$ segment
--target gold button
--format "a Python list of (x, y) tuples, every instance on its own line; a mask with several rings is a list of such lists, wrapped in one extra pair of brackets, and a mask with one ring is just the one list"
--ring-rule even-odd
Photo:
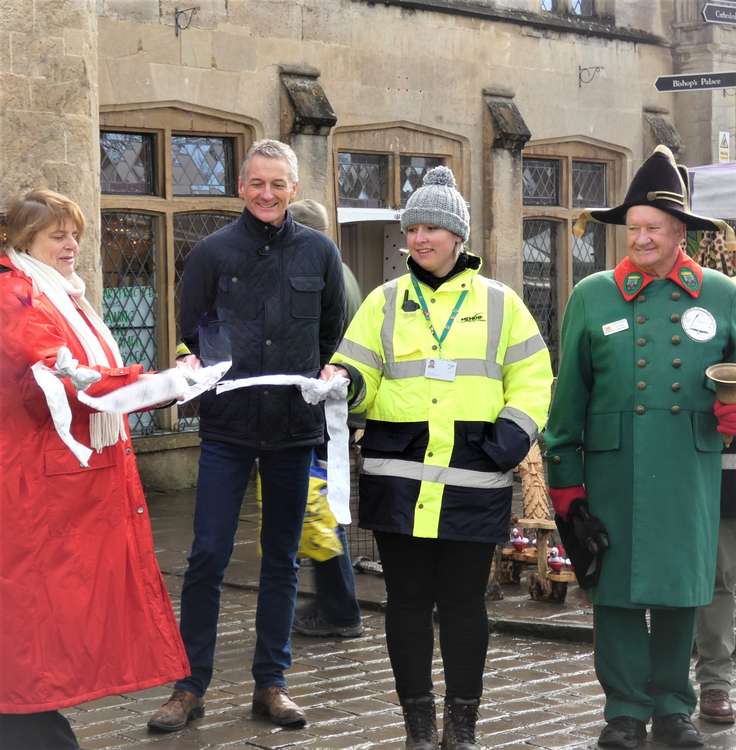
[(645, 346), (647, 342), (645, 338), (643, 337), (638, 337), (636, 341), (637, 346), (641, 347)]
[(640, 368), (644, 368), (647, 364), (647, 360), (643, 358), (641, 358), (637, 360), (637, 366)]
[(676, 335), (672, 336), (671, 341), (673, 345), (679, 345), (681, 342), (681, 338), (679, 335)]
[(635, 411), (637, 415), (642, 415), (646, 412), (646, 408), (642, 405), (638, 405), (635, 407)]
[(672, 362), (672, 366), (675, 368), (680, 368), (682, 364), (682, 360), (679, 358), (674, 358)]
[(681, 298), (681, 294), (679, 291), (675, 291), (671, 293), (671, 299), (676, 301), (680, 299)]
[(671, 387), (672, 391), (676, 392), (680, 390), (682, 388), (681, 387), (680, 383), (676, 382), (671, 385)]
[(678, 405), (673, 405), (671, 408), (671, 413), (675, 415), (680, 413), (681, 409), (682, 408)]
[(680, 315), (676, 313), (674, 313), (670, 316), (670, 320), (674, 323), (676, 323), (680, 321)]
[(638, 315), (636, 319), (636, 321), (638, 324), (642, 324), (646, 322), (647, 319), (646, 316), (642, 315)]
[(558, 464), (562, 463), (561, 462), (561, 459), (559, 455), (555, 455), (552, 459), (553, 463)]
[(644, 381), (641, 381), (637, 382), (637, 387), (639, 390), (643, 390), (647, 387), (647, 383)]

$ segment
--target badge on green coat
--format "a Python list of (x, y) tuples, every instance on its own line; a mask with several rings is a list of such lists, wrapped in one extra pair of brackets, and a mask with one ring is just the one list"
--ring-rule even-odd
[(694, 291), (699, 288), (699, 282), (693, 271), (684, 267), (679, 270), (679, 277), (682, 282), (689, 290)]
[(642, 274), (634, 272), (627, 275), (624, 280), (624, 289), (627, 295), (632, 295), (638, 292), (642, 286), (643, 278)]

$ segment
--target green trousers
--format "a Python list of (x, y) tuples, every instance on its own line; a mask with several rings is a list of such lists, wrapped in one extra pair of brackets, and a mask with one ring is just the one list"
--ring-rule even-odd
[(605, 717), (607, 721), (619, 716), (628, 716), (647, 722), (651, 717), (673, 714), (691, 715), (696, 705), (696, 696), (689, 679), (689, 671), (697, 609), (693, 608), (650, 609), (650, 626), (646, 621), (646, 610), (599, 606), (594, 606), (595, 660), (596, 674), (606, 696)]

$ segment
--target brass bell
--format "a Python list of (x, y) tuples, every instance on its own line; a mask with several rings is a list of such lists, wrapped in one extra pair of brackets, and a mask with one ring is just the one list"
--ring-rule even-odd
[[(732, 404), (736, 403), (736, 364), (732, 363), (720, 363), (708, 367), (705, 372), (706, 376), (716, 384), (716, 395), (718, 400), (724, 404)], [(729, 448), (733, 439), (732, 436), (724, 435), (724, 445)]]

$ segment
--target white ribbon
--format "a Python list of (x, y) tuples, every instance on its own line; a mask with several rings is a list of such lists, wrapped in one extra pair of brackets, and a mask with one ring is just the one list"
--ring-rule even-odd
[(60, 438), (72, 452), (79, 461), (82, 466), (87, 467), (92, 450), (75, 439), (70, 432), (72, 416), (64, 385), (55, 372), (39, 361), (31, 367), (32, 372), (37, 383), (43, 392), (56, 431)]
[(330, 439), (328, 443), (327, 481), (328, 485), (327, 496), (331, 511), (339, 524), (346, 525), (351, 523), (351, 517), (349, 500), (350, 492), (349, 453), (348, 449), (349, 433), (347, 425), (347, 396), (349, 381), (340, 375), (328, 381), (296, 375), (267, 375), (219, 382), (216, 387), (217, 394), (240, 388), (262, 385), (293, 385), (299, 388), (305, 401), (313, 406), (325, 400), (325, 412), (327, 428)]

